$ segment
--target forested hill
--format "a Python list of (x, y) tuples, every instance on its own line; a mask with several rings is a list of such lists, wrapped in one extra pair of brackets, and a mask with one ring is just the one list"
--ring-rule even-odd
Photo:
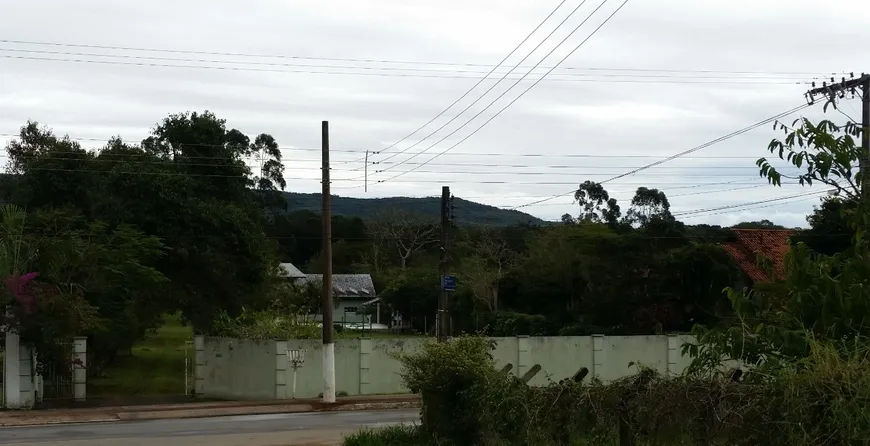
[[(354, 216), (364, 219), (371, 219), (384, 212), (397, 209), (429, 216), (437, 220), (440, 214), (440, 197), (411, 198), (407, 197), (365, 198), (355, 198), (332, 196), (332, 211), (334, 215)], [(457, 224), (464, 225), (473, 224), (499, 226), (508, 226), (527, 223), (544, 225), (545, 221), (531, 215), (515, 210), (507, 210), (466, 200), (456, 197), (454, 203)], [(306, 210), (320, 212), (322, 206), (320, 194), (285, 193), (288, 211)]]

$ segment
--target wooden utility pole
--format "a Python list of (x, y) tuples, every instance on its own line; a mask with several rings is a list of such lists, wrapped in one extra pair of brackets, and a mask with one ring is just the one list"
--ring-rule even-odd
[(330, 172), (329, 149), (329, 138), (328, 121), (322, 121), (322, 128), (322, 253), (324, 264), (322, 279), (322, 355), (323, 399), (324, 403), (335, 403), (335, 363), (333, 333), (333, 288), (332, 283), (331, 212)]
[(450, 190), (448, 186), (443, 186), (442, 190), (440, 218), (441, 260), (440, 258), (440, 291), (438, 303), (437, 334), (438, 342), (445, 341), (447, 330), (447, 307), (448, 293), (446, 281), (448, 273), (448, 268), (449, 220)]
[(823, 95), (829, 97), (831, 101), (835, 101), (838, 95), (843, 98), (846, 93), (857, 94), (857, 89), (861, 88), (862, 108), (862, 145), (864, 157), (859, 160), (859, 168), (862, 175), (861, 192), (862, 199), (866, 200), (870, 200), (870, 74), (866, 74), (862, 73), (860, 77), (847, 80), (844, 77), (839, 83), (833, 82), (833, 78), (831, 84), (823, 83), (822, 87), (814, 88), (807, 92), (808, 97), (810, 101), (814, 101), (815, 95)]

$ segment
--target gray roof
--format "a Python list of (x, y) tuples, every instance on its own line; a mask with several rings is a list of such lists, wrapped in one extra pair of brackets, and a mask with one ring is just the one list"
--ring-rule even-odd
[(280, 267), (283, 273), (281, 276), (291, 278), (303, 278), (307, 275), (303, 273), (296, 267), (291, 263), (280, 263)]
[[(369, 300), (377, 296), (371, 275), (367, 274), (335, 274), (332, 276), (333, 286), (333, 290), (335, 297), (350, 299), (360, 299)], [(322, 282), (322, 274), (308, 274), (304, 277), (297, 280), (299, 283), (318, 282)]]

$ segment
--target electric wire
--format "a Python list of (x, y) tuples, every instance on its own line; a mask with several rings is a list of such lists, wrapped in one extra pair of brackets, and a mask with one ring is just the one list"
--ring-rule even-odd
[[(390, 181), (414, 171), (434, 160), (461, 144), (479, 131), (532, 89), (551, 72), (579, 49), (606, 24), (627, 4), (629, 0), (624, 0), (609, 16), (582, 41), (569, 52), (547, 72), (545, 73), (516, 97), (508, 103), (469, 134), (459, 141), (415, 168), (402, 172), (384, 180), (379, 180), (378, 183), (384, 183)], [(515, 86), (519, 81), (517, 82), (474, 116), (467, 122), (446, 136), (423, 151), (425, 152), (457, 132), (485, 111)], [(548, 57), (567, 40), (601, 8), (610, 0), (604, 0), (590, 15), (544, 57), (539, 64)]]
[[(406, 148), (390, 155), (381, 161), (386, 161), (404, 153), (431, 137), (440, 131), (460, 117), (481, 100), (503, 81), (545, 43), (585, 4), (587, 0), (582, 0), (564, 19), (512, 68), (493, 84), (476, 99), (445, 123), (423, 138)], [(562, 5), (564, 2), (558, 5), (535, 29), (532, 33), (531, 33), (500, 62), (499, 66), (502, 64), (526, 42)], [(468, 94), (471, 90), (462, 96), (422, 127), (415, 130), (415, 133), (442, 115), (455, 105)], [(492, 72), (491, 72), (471, 88), (475, 88), (487, 78)], [(523, 76), (512, 86), (506, 90), (509, 91), (521, 80), (525, 78), (528, 74)], [(401, 140), (388, 147), (389, 148), (393, 147), (403, 141)], [(418, 155), (413, 155), (409, 159), (416, 157)], [(473, 116), (472, 120), (480, 114)], [(380, 151), (375, 154), (383, 152)], [(493, 68), (493, 71), (497, 68)]]
[[(801, 110), (808, 108), (812, 105), (805, 103), (784, 112), (779, 113), (766, 119), (757, 122), (746, 127), (687, 150), (657, 161), (606, 180), (599, 184), (603, 184), (626, 177), (647, 169), (655, 167), (664, 163), (698, 151), (718, 143), (742, 134), (769, 123), (777, 120)], [(511, 209), (518, 209), (537, 205), (548, 201), (575, 193), (577, 189), (570, 191), (543, 199), (517, 206)]]
[[(442, 116), (468, 95), (488, 78), (518, 50), (565, 4), (567, 0), (562, 0), (524, 39), (517, 45), (497, 64), (476, 83), (458, 98), (428, 121), (404, 137), (382, 149), (372, 153), (376, 155), (388, 150), (406, 140)], [(485, 95), (513, 71), (512, 68), (504, 77), (495, 83), (493, 87), (486, 91), (481, 97)], [(356, 160), (357, 161), (365, 160), (367, 156)], [(407, 148), (402, 152), (407, 152)]]
[[(0, 43), (19, 45), (63, 47), (68, 48), (82, 48), (121, 51), (148, 52), (238, 57), (328, 61), (335, 62), (368, 63), (415, 65), (455, 66), (474, 67), (492, 67), (498, 65), (475, 63), (461, 63), (430, 61), (407, 61), (360, 58), (337, 58), (291, 55), (207, 51), (121, 46), (100, 45), (7, 39), (0, 39)], [(564, 70), (611, 71), (640, 72), (717, 74), (748, 75), (771, 75), (798, 76), (803, 78), (807, 76), (832, 76), (848, 74), (846, 71), (824, 72), (780, 71), (747, 71), (698, 69), (674, 69), (632, 68), (620, 67), (616, 68), (598, 67), (563, 67)], [(550, 69), (546, 66), (539, 69)]]

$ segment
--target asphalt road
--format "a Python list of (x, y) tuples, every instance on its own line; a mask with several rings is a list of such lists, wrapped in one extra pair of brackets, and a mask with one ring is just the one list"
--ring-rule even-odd
[(207, 445), (212, 446), (236, 446), (331, 445), (338, 444), (344, 435), (366, 427), (375, 427), (396, 424), (410, 424), (419, 422), (419, 412), (416, 408), (407, 410), (334, 412), (322, 412), (295, 414), (257, 415), (192, 419), (102, 423), (13, 428), (0, 428), (0, 445), (93, 446), (138, 446), (142, 445), (179, 446)]

